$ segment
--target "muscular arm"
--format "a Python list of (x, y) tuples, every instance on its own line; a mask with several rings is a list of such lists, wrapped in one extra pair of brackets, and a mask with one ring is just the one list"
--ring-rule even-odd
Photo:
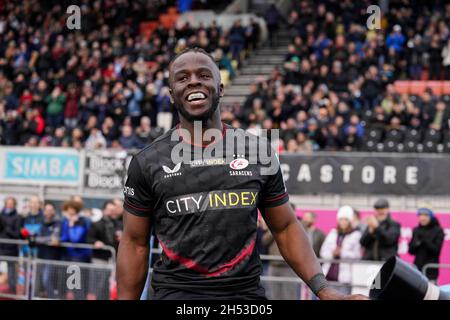
[(297, 219), (288, 202), (280, 206), (265, 209), (265, 220), (270, 229), (283, 257), (300, 278), (307, 281), (317, 274), (322, 272), (321, 267), (303, 228)]
[(150, 219), (136, 216), (125, 211), (124, 216), (124, 231), (119, 245), (117, 261), (117, 281), (118, 299), (126, 300), (139, 299), (144, 288), (146, 278), (148, 270), (149, 244), (150, 230)]

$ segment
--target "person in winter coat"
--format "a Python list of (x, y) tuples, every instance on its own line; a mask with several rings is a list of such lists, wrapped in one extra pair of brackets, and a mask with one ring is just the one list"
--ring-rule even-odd
[[(38, 258), (48, 260), (60, 260), (61, 256), (61, 248), (59, 247), (60, 229), (60, 222), (56, 215), (56, 209), (54, 203), (49, 202), (44, 205), (43, 216), (44, 214), (44, 223), (37, 238), (38, 246)], [(39, 264), (37, 272), (39, 281), (37, 281), (38, 289), (40, 293), (43, 293), (44, 297), (52, 299), (59, 298), (58, 294), (59, 286), (63, 283), (59, 276), (61, 274), (60, 267), (52, 264)]]
[(389, 212), (389, 204), (387, 200), (383, 199), (378, 199), (374, 206), (376, 214), (367, 218), (367, 227), (361, 238), (360, 243), (364, 249), (363, 260), (384, 261), (397, 254), (399, 237), (400, 237), (400, 224), (393, 220)]
[[(117, 209), (113, 201), (106, 201), (103, 205), (103, 217), (97, 222), (93, 223), (88, 233), (87, 242), (94, 245), (97, 250), (93, 250), (93, 255), (92, 262), (97, 265), (107, 265), (112, 257), (110, 251), (102, 249), (105, 245), (117, 248), (118, 246), (116, 234), (117, 226)], [(91, 279), (96, 279), (95, 283), (91, 281), (88, 297), (89, 300), (94, 300), (98, 299), (103, 300), (107, 300), (109, 296), (109, 279), (110, 273), (104, 270), (92, 269), (90, 272)]]
[[(16, 199), (12, 197), (5, 198), (5, 204), (3, 208), (0, 213), (0, 239), (16, 240), (20, 238), (20, 218), (18, 214), (16, 209), (17, 203)], [(16, 262), (11, 261), (7, 261), (7, 270), (8, 284), (9, 292), (13, 294), (16, 292)], [(18, 246), (9, 244), (0, 244), (0, 256), (18, 256)]]
[[(434, 215), (432, 210), (428, 208), (420, 208), (418, 211), (419, 225), (414, 228), (412, 238), (409, 244), (409, 253), (415, 256), (414, 263), (421, 272), (426, 263), (439, 263), (439, 258), (444, 239), (444, 232), (439, 222)], [(430, 281), (436, 281), (439, 274), (439, 268), (427, 268), (426, 275)]]
[[(331, 230), (327, 236), (321, 248), (320, 254), (323, 259), (361, 259), (361, 248), (360, 243), (361, 233), (352, 227), (352, 222), (354, 218), (354, 210), (349, 206), (342, 206), (337, 213), (337, 227)], [(323, 268), (324, 273), (329, 281), (336, 281), (342, 284), (350, 284), (352, 280), (351, 277), (351, 264), (343, 263), (324, 263), (322, 268)], [(350, 295), (351, 286), (340, 286), (335, 289), (337, 289)]]
[[(90, 224), (86, 218), (80, 216), (80, 210), (82, 209), (82, 205), (79, 201), (70, 200), (63, 203), (63, 210), (66, 217), (62, 220), (60, 239), (61, 242), (69, 242), (75, 244), (82, 244), (87, 242), (87, 236)], [(90, 249), (69, 247), (65, 249), (65, 253), (63, 259), (67, 261), (72, 261), (88, 263), (91, 262), (91, 255), (92, 253)], [(85, 299), (85, 295), (89, 284), (88, 271), (85, 269), (81, 269), (81, 290), (66, 291), (66, 300), (81, 299)]]

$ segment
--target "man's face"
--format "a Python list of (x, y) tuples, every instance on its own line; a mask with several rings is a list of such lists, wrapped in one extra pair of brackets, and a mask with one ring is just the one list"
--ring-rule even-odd
[(218, 106), (220, 97), (223, 97), (223, 84), (220, 83), (220, 74), (218, 68), (210, 58), (203, 53), (189, 52), (180, 56), (172, 63), (170, 73), (170, 87), (171, 101), (175, 106), (181, 115), (188, 121), (205, 121), (211, 118)]
[(305, 213), (302, 219), (302, 221), (303, 225), (307, 228), (309, 228), (314, 225), (315, 220), (313, 215), (309, 213)]
[(105, 214), (103, 215), (113, 218), (116, 216), (116, 209), (115, 205), (110, 203), (105, 208), (103, 213)]
[(426, 214), (420, 214), (419, 217), (419, 221), (420, 225), (425, 226), (429, 224), (431, 220), (430, 216)]
[(389, 212), (389, 208), (378, 208), (380, 209), (375, 209), (375, 215), (378, 221), (382, 221), (386, 219)]
[(43, 212), (46, 219), (51, 220), (52, 220), (56, 213), (55, 214), (55, 209), (52, 205), (47, 204), (44, 208), (44, 212)]

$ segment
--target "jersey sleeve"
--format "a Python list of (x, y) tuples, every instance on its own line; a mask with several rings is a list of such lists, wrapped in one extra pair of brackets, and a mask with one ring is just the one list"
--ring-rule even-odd
[(143, 217), (150, 217), (153, 210), (153, 198), (151, 194), (151, 185), (147, 181), (137, 158), (133, 157), (128, 168), (127, 179), (123, 190), (124, 196), (124, 208), (132, 214)]
[(272, 158), (276, 167), (275, 173), (269, 175), (261, 191), (261, 208), (269, 208), (278, 206), (283, 204), (289, 201), (289, 197), (285, 185), (278, 157), (273, 150), (274, 157)]

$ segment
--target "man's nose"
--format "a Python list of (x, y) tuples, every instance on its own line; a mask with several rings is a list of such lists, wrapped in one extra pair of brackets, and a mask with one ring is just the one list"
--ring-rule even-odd
[(193, 74), (192, 75), (188, 83), (188, 85), (193, 86), (195, 86), (201, 83), (200, 80), (200, 79), (197, 75)]

